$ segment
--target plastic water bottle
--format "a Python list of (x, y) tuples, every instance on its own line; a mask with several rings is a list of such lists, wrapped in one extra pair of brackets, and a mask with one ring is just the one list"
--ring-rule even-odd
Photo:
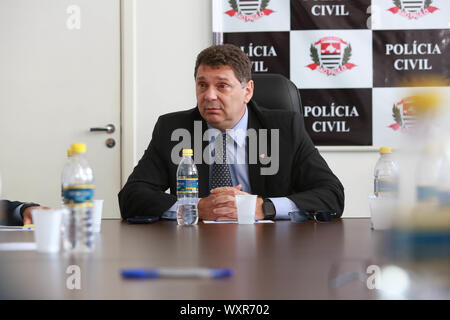
[(69, 211), (65, 224), (63, 240), (64, 249), (71, 252), (89, 252), (93, 250), (94, 246), (94, 239), (92, 215), (93, 211), (93, 205), (92, 200), (94, 192), (94, 181), (93, 172), (85, 157), (86, 149), (86, 145), (82, 143), (72, 144), (72, 155), (63, 171), (62, 177), (62, 181), (64, 192), (64, 205)]
[(422, 202), (433, 203), (438, 201), (438, 182), (441, 166), (442, 158), (438, 152), (437, 147), (432, 144), (428, 144), (424, 146), (424, 151), (419, 162), (416, 174), (416, 186), (417, 202), (422, 203)]
[(64, 208), (65, 204), (64, 191), (63, 178), (66, 174), (66, 170), (68, 170), (71, 164), (72, 149), (70, 147), (67, 151), (67, 161), (64, 167), (62, 172), (61, 189), (61, 197), (62, 205)]
[(374, 171), (374, 195), (377, 197), (394, 197), (397, 195), (398, 187), (398, 165), (394, 160), (392, 156), (392, 151), (390, 147), (384, 146), (380, 148), (380, 157), (376, 164)]
[(438, 185), (437, 189), (439, 206), (447, 211), (450, 207), (450, 138), (445, 143), (442, 151), (442, 155), (443, 155), (441, 164), (438, 176), (439, 176), (437, 184)]
[(70, 168), (71, 164), (72, 149), (70, 147), (67, 151), (67, 160), (63, 168), (61, 178), (61, 207), (67, 209), (64, 213), (62, 217), (61, 228), (62, 242), (63, 248), (64, 246), (64, 241), (66, 233), (66, 229), (68, 226), (69, 213), (67, 208), (65, 204), (64, 190), (64, 186), (63, 181), (65, 176), (67, 175), (66, 172)]
[(198, 197), (198, 173), (197, 168), (192, 158), (193, 154), (193, 149), (182, 149), (182, 159), (179, 164), (177, 171), (177, 197), (178, 201), (177, 218), (178, 225), (195, 225), (198, 221), (198, 213), (197, 209)]

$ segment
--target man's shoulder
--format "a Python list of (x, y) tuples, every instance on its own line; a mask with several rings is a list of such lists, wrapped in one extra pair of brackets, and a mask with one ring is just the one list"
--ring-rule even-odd
[(161, 129), (160, 133), (165, 132), (172, 132), (177, 129), (182, 129), (193, 130), (195, 122), (203, 120), (202, 119), (197, 107), (190, 109), (181, 111), (173, 112), (161, 115), (158, 120), (156, 126)]
[(195, 107), (190, 109), (168, 113), (165, 114), (160, 116), (159, 119), (161, 121), (170, 121), (181, 120), (186, 121), (186, 119), (191, 119), (197, 118), (198, 114), (199, 114), (198, 111), (197, 107)]

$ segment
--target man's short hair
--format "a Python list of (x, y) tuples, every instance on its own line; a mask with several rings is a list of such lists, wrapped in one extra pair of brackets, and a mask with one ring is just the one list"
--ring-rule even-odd
[(250, 60), (246, 54), (237, 46), (230, 44), (224, 44), (222, 45), (214, 45), (205, 49), (198, 54), (195, 67), (194, 77), (196, 78), (198, 68), (200, 65), (204, 65), (212, 67), (229, 66), (232, 68), (237, 78), (241, 84), (245, 84), (252, 79), (251, 75), (252, 67)]

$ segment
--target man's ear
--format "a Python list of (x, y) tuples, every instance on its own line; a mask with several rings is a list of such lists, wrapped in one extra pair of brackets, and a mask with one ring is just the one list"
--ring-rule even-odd
[(253, 95), (254, 88), (254, 84), (253, 80), (249, 80), (247, 83), (245, 89), (244, 87), (245, 93), (244, 102), (247, 103), (250, 101)]

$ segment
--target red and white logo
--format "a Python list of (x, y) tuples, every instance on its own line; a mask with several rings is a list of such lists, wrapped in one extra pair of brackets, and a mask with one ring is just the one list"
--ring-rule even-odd
[(402, 129), (408, 129), (414, 126), (417, 119), (416, 114), (417, 116), (416, 110), (413, 104), (413, 97), (408, 97), (403, 99), (397, 103), (393, 105), (392, 111), (392, 115), (395, 121), (396, 122), (388, 127), (396, 131)]
[(250, 21), (252, 22), (262, 17), (267, 16), (273, 13), (274, 11), (267, 8), (268, 4), (269, 4), (270, 0), (229, 0), (229, 3), (232, 9), (224, 13), (231, 17), (235, 16), (240, 19), (246, 21), (244, 22)]
[(317, 70), (328, 75), (336, 75), (350, 69), (354, 68), (356, 65), (349, 62), (352, 54), (352, 50), (351, 45), (340, 38), (331, 36), (322, 38), (314, 44), (311, 44), (310, 51), (310, 56), (315, 63), (305, 66), (313, 70)]
[(417, 19), (429, 13), (433, 13), (435, 11), (439, 9), (431, 5), (433, 1), (431, 0), (392, 0), (395, 6), (387, 10), (394, 14), (398, 14), (402, 16), (406, 17), (410, 19)]

